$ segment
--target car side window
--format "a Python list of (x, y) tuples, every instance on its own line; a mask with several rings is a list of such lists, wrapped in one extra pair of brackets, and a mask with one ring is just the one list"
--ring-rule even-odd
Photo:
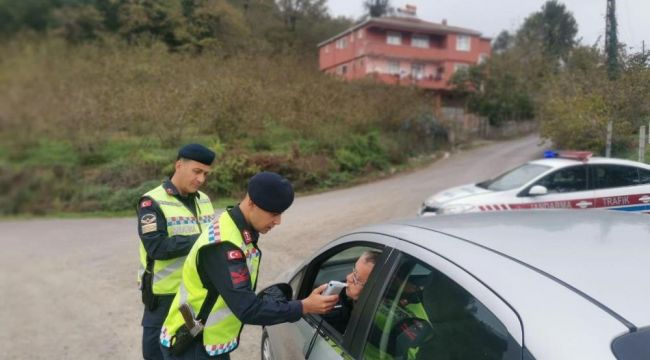
[(639, 174), (639, 169), (631, 166), (611, 165), (594, 165), (592, 173), (594, 180), (594, 189), (603, 189), (638, 185), (649, 181), (647, 171), (645, 182), (641, 182)]
[(587, 174), (585, 166), (579, 165), (581, 166), (574, 166), (561, 169), (550, 174), (539, 180), (535, 185), (540, 185), (546, 187), (549, 193), (562, 193), (582, 191), (587, 190)]
[(345, 333), (354, 305), (364, 288), (374, 270), (374, 264), (365, 260), (377, 261), (383, 249), (361, 245), (343, 248), (328, 254), (310, 265), (313, 281), (308, 285), (308, 289), (313, 289), (332, 280), (348, 283), (348, 287), (342, 290), (337, 308), (331, 312), (321, 317), (328, 325), (328, 330), (339, 337)]
[(480, 302), (464, 289), (445, 275), (409, 256), (401, 258), (397, 272), (392, 278), (375, 312), (370, 332), (365, 345), (363, 359), (507, 359), (520, 357), (520, 348), (508, 332), (504, 324)]
[(639, 184), (649, 184), (650, 182), (650, 170), (643, 169), (639, 168)]

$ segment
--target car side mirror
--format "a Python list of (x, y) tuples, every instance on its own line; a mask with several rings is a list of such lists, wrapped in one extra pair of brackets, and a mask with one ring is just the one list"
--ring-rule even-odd
[(257, 294), (258, 298), (270, 301), (279, 302), (286, 302), (290, 301), (293, 297), (293, 291), (290, 285), (286, 283), (278, 283), (265, 288)]
[(548, 192), (547, 188), (544, 186), (538, 185), (536, 185), (532, 187), (528, 193), (531, 197), (532, 196), (546, 195)]

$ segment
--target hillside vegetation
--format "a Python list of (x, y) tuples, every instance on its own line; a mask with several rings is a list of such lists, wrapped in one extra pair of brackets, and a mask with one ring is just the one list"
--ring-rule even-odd
[[(318, 72), (317, 44), (353, 25), (353, 19), (331, 17), (323, 0), (0, 0), (0, 215), (132, 210), (138, 196), (172, 172), (177, 148), (187, 142), (202, 142), (219, 153), (215, 170), (205, 189), (214, 198), (241, 197), (248, 177), (261, 169), (277, 171), (292, 179), (299, 192), (332, 187), (407, 163), (411, 157), (430, 154), (447, 146), (446, 138), (455, 139), (455, 125), (448, 135), (444, 125), (451, 122), (433, 117), (433, 100), (428, 92), (409, 87), (385, 86), (370, 79), (349, 83)], [(615, 73), (598, 45), (581, 45), (574, 16), (560, 1), (549, 0), (512, 32), (504, 31), (493, 40), (493, 54), (487, 62), (456, 73), (452, 80), (455, 99), (470, 111), (488, 119), (492, 127), (533, 119), (539, 122), (541, 134), (559, 149), (579, 149), (604, 154), (607, 122), (613, 120), (613, 156), (633, 157), (636, 152), (639, 126), (650, 123), (650, 53), (632, 51), (621, 43)]]
[(369, 82), (346, 83), (318, 72), (313, 63), (301, 55), (262, 56), (240, 53), (225, 57), (209, 53), (170, 52), (164, 44), (131, 45), (118, 40), (112, 43), (71, 45), (57, 38), (38, 39), (15, 39), (0, 48), (3, 57), (0, 63), (0, 187), (3, 191), (0, 212), (5, 214), (74, 211), (114, 211), (132, 208), (138, 196), (172, 172), (177, 148), (184, 143), (198, 141), (219, 153), (214, 173), (205, 190), (216, 197), (241, 196), (247, 177), (262, 169), (278, 171), (289, 177), (300, 191), (342, 184), (359, 175), (404, 163), (409, 157), (434, 151), (444, 140), (444, 133), (431, 118), (431, 99), (416, 89), (391, 87)]

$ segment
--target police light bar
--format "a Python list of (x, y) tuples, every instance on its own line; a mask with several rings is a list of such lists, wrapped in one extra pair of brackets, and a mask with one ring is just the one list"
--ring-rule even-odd
[(586, 162), (588, 161), (590, 157), (592, 157), (593, 153), (589, 151), (560, 151), (557, 155), (561, 158), (578, 160), (581, 161)]
[(544, 158), (556, 158), (558, 155), (558, 153), (554, 151), (550, 150), (546, 150), (545, 152), (544, 150)]

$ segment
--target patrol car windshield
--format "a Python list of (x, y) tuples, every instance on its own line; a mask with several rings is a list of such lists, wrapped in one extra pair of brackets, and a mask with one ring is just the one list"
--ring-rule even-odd
[(493, 179), (476, 184), (476, 186), (493, 191), (502, 191), (514, 189), (521, 187), (541, 174), (551, 169), (551, 167), (537, 164), (524, 164)]

